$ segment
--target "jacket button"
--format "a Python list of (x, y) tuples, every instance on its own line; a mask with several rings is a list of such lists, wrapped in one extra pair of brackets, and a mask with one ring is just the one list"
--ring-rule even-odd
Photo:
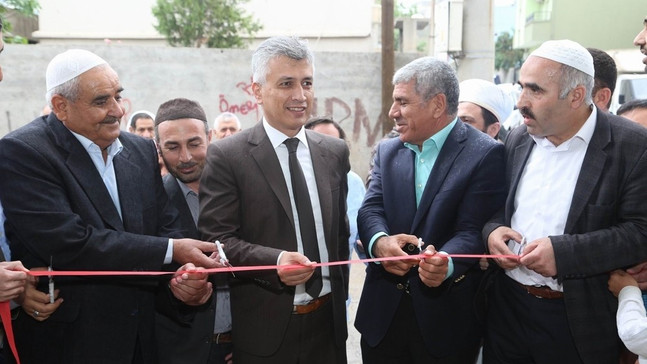
[(397, 282), (396, 287), (398, 290), (402, 290), (406, 287), (401, 283), (398, 283)]

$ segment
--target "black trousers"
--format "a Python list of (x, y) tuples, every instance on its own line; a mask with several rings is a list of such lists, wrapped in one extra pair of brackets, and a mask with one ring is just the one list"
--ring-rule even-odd
[(562, 363), (575, 364), (582, 363), (576, 348), (569, 328), (563, 299), (549, 299), (539, 298), (530, 294), (514, 280), (501, 272), (496, 276), (488, 294), (488, 308), (483, 360), (483, 364), (526, 364), (530, 363), (541, 364), (557, 364)]
[[(475, 364), (479, 349), (480, 343), (477, 339), (472, 344), (467, 343), (467, 349), (448, 357), (437, 358), (432, 356), (427, 349), (424, 343), (421, 332), (415, 317), (412, 299), (408, 294), (404, 294), (385, 337), (376, 347), (370, 347), (362, 337), (361, 344), (363, 363), (378, 364)], [(442, 329), (438, 329), (438, 335), (442, 335)]]
[(347, 364), (346, 346), (337, 347), (335, 343), (335, 335), (332, 302), (329, 301), (313, 312), (301, 315), (293, 314), (290, 321), (285, 335), (278, 351), (269, 357), (260, 357), (238, 350), (234, 350), (233, 362), (237, 364)]

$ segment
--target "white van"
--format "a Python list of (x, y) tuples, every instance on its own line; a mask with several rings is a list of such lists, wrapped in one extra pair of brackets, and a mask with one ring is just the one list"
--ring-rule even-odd
[(647, 74), (619, 74), (617, 79), (616, 86), (612, 99), (610, 107), (610, 112), (615, 113), (620, 106), (626, 102), (636, 99), (647, 99)]

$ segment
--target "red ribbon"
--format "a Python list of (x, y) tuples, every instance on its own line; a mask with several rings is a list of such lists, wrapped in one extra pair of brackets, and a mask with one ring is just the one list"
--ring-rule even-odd
[[(27, 273), (35, 277), (46, 276), (157, 276), (187, 273), (192, 273), (192, 271), (82, 271), (30, 271)], [(417, 255), (395, 256), (330, 262), (318, 263), (314, 263), (308, 266), (315, 267), (332, 266), (362, 263), (392, 261), (415, 259), (422, 259), (430, 257), (432, 255), (423, 253)], [(282, 269), (294, 269), (303, 268), (305, 265), (297, 264), (291, 265), (281, 265), (245, 266), (201, 269), (201, 272), (214, 273), (221, 273), (251, 271)], [(15, 343), (11, 321), (11, 315), (9, 301), (4, 302), (0, 302), (0, 314), (9, 345), (16, 360), (17, 364), (21, 364)], [(475, 259), (484, 258), (518, 258), (518, 255), (498, 255), (476, 254), (444, 254), (440, 254), (452, 258), (471, 258)]]

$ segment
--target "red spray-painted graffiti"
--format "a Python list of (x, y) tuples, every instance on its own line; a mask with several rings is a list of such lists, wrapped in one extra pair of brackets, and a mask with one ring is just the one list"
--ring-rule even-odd
[[(319, 101), (316, 97), (313, 102), (313, 114), (331, 116), (346, 130), (350, 129), (353, 133), (348, 133), (351, 137), (351, 142), (359, 142), (362, 134), (366, 134), (366, 146), (372, 146), (381, 136), (381, 127), (379, 122), (372, 123), (368, 115), (366, 108), (361, 99), (355, 98), (350, 104), (337, 97), (328, 97), (323, 99), (323, 112), (319, 111)], [(252, 85), (252, 80), (250, 76), (249, 81), (243, 81), (236, 83), (236, 88), (241, 90), (243, 94), (242, 101), (239, 96), (220, 94), (218, 102), (220, 112), (229, 112), (245, 116), (249, 114), (255, 113), (255, 120), (260, 119), (261, 114), (260, 109), (253, 96)]]

